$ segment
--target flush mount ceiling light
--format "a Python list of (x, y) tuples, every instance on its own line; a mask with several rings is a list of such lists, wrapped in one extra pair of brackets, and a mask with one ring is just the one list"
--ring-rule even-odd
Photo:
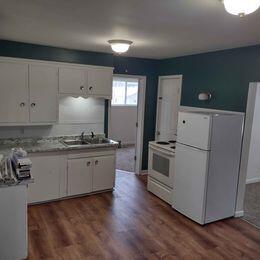
[(231, 14), (241, 16), (239, 17), (244, 17), (244, 16), (254, 12), (260, 7), (260, 0), (223, 0), (223, 1), (226, 11), (230, 13)]
[(109, 40), (108, 42), (110, 45), (113, 51), (119, 54), (127, 52), (130, 46), (133, 42), (132, 41), (124, 40)]

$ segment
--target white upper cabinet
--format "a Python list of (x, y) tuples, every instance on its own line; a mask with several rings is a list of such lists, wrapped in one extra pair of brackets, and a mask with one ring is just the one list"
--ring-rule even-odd
[(29, 120), (28, 105), (28, 64), (12, 62), (0, 61), (0, 84), (1, 88), (0, 101), (0, 123), (25, 123)]
[(86, 81), (87, 81), (86, 77), (87, 75), (84, 69), (75, 67), (60, 67), (59, 70), (59, 93), (62, 94), (68, 94), (85, 95), (86, 93)]
[(88, 85), (87, 92), (89, 95), (100, 96), (108, 98), (112, 98), (112, 78), (113, 74), (111, 69), (97, 68), (89, 68), (88, 71)]
[(30, 122), (35, 123), (46, 123), (56, 122), (58, 117), (58, 68), (53, 66), (33, 64), (34, 65), (29, 65), (29, 88), (30, 110)]
[(83, 65), (73, 65), (62, 63), (32, 60), (0, 57), (0, 125), (28, 125), (53, 124), (58, 121), (59, 103), (59, 94), (70, 96), (79, 96), (112, 99), (112, 82), (113, 68)]
[(81, 67), (74, 66), (72, 67), (59, 67), (59, 94), (75, 95), (90, 96), (96, 97), (111, 98), (112, 96), (112, 80), (113, 72), (112, 68), (96, 67), (87, 67), (89, 66)]

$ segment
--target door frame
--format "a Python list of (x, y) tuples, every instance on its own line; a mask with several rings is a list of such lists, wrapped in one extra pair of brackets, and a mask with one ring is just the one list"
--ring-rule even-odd
[(238, 217), (242, 217), (244, 214), (244, 202), (246, 186), (246, 180), (247, 176), (248, 164), (250, 149), (251, 138), (253, 123), (255, 106), (257, 89), (260, 88), (260, 83), (250, 83), (249, 86), (246, 111), (245, 117), (244, 128), (244, 130), (242, 148), (239, 178), (237, 194), (236, 209), (235, 216)]
[[(136, 138), (135, 153), (136, 157), (135, 166), (135, 174), (142, 174), (142, 164), (143, 146), (144, 124), (144, 117), (145, 107), (146, 85), (146, 76), (137, 75), (119, 74), (113, 74), (113, 77), (132, 78), (138, 79), (139, 81), (138, 90), (138, 94), (137, 115), (137, 123), (138, 125), (136, 131)], [(110, 139), (111, 133), (111, 100), (109, 100), (108, 109), (108, 136)]]
[(181, 80), (181, 84), (179, 94), (178, 92), (179, 96), (178, 109), (179, 111), (181, 101), (182, 85), (183, 80), (181, 79), (183, 79), (183, 75), (179, 74), (178, 75), (174, 75), (160, 76), (158, 78), (158, 83), (157, 96), (157, 100), (156, 117), (155, 134), (155, 140), (159, 139), (158, 138), (157, 132), (158, 126), (158, 103), (159, 93), (161, 82), (164, 79), (179, 79)]

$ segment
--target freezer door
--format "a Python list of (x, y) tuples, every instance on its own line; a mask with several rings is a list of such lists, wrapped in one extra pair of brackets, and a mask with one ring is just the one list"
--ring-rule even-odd
[(212, 118), (211, 120), (211, 115), (205, 114), (195, 113), (183, 112), (179, 112), (178, 120), (177, 137), (177, 141), (180, 143), (188, 145), (205, 150), (210, 150), (210, 142), (211, 124)]
[(206, 187), (208, 170), (208, 162), (209, 152), (197, 149), (177, 143), (176, 147), (175, 168), (175, 173), (173, 181), (173, 208), (195, 221), (204, 225), (205, 207)]

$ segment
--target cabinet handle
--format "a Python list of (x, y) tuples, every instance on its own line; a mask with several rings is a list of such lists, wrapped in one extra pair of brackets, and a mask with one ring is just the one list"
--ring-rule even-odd
[(25, 106), (25, 102), (21, 102), (20, 105), (20, 107), (24, 107)]
[(84, 90), (84, 86), (80, 86), (80, 90), (84, 91), (82, 90)]
[(95, 162), (95, 165), (97, 165), (99, 161), (97, 159)]
[(93, 90), (93, 86), (90, 86), (89, 89), (90, 91)]
[(36, 105), (36, 103), (31, 103), (31, 107), (35, 107)]
[(91, 164), (91, 162), (87, 162), (87, 166), (90, 166)]

